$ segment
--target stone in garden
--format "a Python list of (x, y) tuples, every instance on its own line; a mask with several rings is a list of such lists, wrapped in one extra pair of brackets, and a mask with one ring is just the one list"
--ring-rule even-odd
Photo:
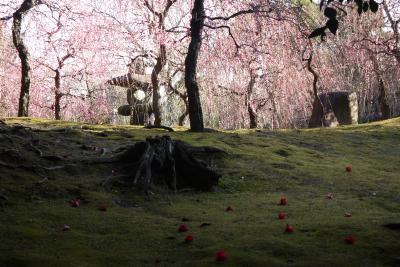
[(358, 124), (358, 102), (356, 93), (342, 92), (330, 92), (328, 93), (319, 93), (319, 99), (314, 99), (312, 114), (309, 123), (309, 128), (322, 127), (335, 127), (341, 125)]

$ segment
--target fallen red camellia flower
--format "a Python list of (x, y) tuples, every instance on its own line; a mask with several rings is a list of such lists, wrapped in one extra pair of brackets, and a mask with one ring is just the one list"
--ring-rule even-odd
[(287, 197), (281, 197), (280, 201), (280, 205), (286, 205), (287, 203)]
[(290, 233), (294, 232), (294, 229), (291, 225), (287, 224), (285, 230), (286, 233)]
[(67, 231), (70, 230), (70, 226), (66, 224), (64, 224), (63, 227), (63, 231)]
[(75, 207), (76, 208), (80, 206), (80, 200), (78, 199), (74, 199), (69, 201), (69, 205), (72, 207)]
[(111, 172), (112, 174), (112, 176), (114, 176), (118, 175), (118, 171), (113, 169)]
[(221, 262), (226, 261), (228, 260), (228, 256), (226, 252), (223, 250), (221, 250), (217, 252), (216, 255), (216, 261)]
[(235, 210), (234, 209), (232, 206), (228, 206), (226, 209), (227, 212), (231, 212)]
[(350, 244), (350, 245), (354, 244), (356, 240), (355, 239), (353, 236), (349, 236), (345, 238), (344, 241), (346, 244)]
[(350, 166), (346, 166), (346, 170), (345, 168), (346, 172), (351, 172), (352, 170), (352, 166), (348, 165)]
[(287, 217), (286, 213), (282, 212), (279, 212), (278, 214), (278, 218), (279, 220), (283, 220), (286, 219), (286, 215)]
[(194, 238), (193, 237), (192, 235), (188, 235), (187, 237), (186, 235), (185, 242), (188, 243), (192, 242)]
[(187, 232), (188, 230), (188, 226), (185, 224), (181, 224), (178, 229), (178, 232)]
[(103, 203), (101, 205), (100, 203), (99, 210), (102, 211), (107, 211), (107, 204)]

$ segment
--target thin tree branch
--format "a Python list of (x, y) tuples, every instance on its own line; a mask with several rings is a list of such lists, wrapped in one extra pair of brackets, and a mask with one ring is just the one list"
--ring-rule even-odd
[(204, 24), (204, 28), (205, 27), (212, 29), (227, 29), (229, 34), (229, 35), (233, 41), (236, 47), (236, 54), (238, 51), (240, 47), (241, 49), (241, 45), (238, 44), (234, 36), (233, 35), (230, 27), (225, 25), (216, 26), (212, 26), (210, 25)]
[(242, 10), (235, 13), (229, 16), (225, 17), (221, 16), (213, 17), (205, 16), (205, 18), (213, 21), (216, 20), (220, 20), (227, 21), (231, 19), (235, 18), (242, 15), (256, 13), (268, 13), (272, 12), (272, 9), (270, 8), (267, 10), (260, 10), (258, 9), (262, 7), (261, 6), (257, 6), (247, 10)]

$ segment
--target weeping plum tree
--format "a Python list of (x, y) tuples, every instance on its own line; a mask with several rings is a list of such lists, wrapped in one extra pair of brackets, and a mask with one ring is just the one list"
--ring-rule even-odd
[(241, 10), (227, 17), (222, 16), (210, 17), (205, 15), (204, 0), (195, 0), (192, 11), (192, 16), (190, 24), (190, 31), (191, 39), (185, 61), (185, 84), (187, 91), (190, 126), (192, 131), (200, 132), (204, 131), (203, 115), (200, 98), (199, 85), (197, 81), (197, 66), (202, 40), (202, 33), (204, 26), (213, 29), (227, 29), (229, 34), (232, 38), (234, 40), (230, 27), (225, 25), (205, 25), (205, 18), (209, 21), (228, 21), (242, 15), (254, 13), (269, 13), (271, 9), (265, 10), (262, 9), (262, 5), (255, 5), (249, 4), (250, 8), (248, 9)]
[[(398, 17), (393, 15), (390, 23), (388, 15), (400, 9), (398, 0), (377, 0), (379, 9), (378, 15), (371, 14), (376, 8), (373, 1), (322, 1), (322, 13), (311, 3), (308, 10), (292, 1), (245, 0), (241, 1), (192, 1), (176, 0), (165, 18), (165, 29), (160, 29), (159, 20), (142, 1), (120, 0), (97, 0), (87, 1), (69, 0), (69, 4), (75, 12), (65, 11), (65, 20), (61, 22), (63, 31), (58, 31), (47, 49), (46, 33), (57, 29), (58, 22), (51, 23), (60, 8), (38, 10), (23, 18), (30, 34), (24, 39), (31, 53), (32, 77), (30, 88), (29, 116), (53, 117), (54, 90), (72, 94), (62, 101), (63, 119), (68, 119), (108, 121), (117, 117), (112, 112), (122, 99), (120, 95), (99, 94), (105, 90), (99, 89), (95, 102), (92, 91), (96, 90), (96, 86), (113, 75), (126, 72), (126, 60), (142, 52), (150, 55), (154, 60), (152, 80), (159, 84), (167, 79), (168, 114), (164, 118), (172, 124), (182, 114), (180, 125), (187, 114), (181, 112), (183, 107), (189, 106), (186, 93), (180, 93), (183, 77), (179, 74), (169, 83), (167, 77), (176, 70), (183, 73), (186, 64), (186, 91), (190, 93), (191, 125), (192, 130), (202, 130), (205, 123), (212, 127), (231, 128), (255, 126), (258, 118), (258, 127), (303, 127), (308, 119), (311, 108), (310, 88), (315, 82), (307, 72), (311, 67), (318, 75), (318, 90), (335, 88), (359, 92), (361, 103), (377, 102), (377, 82), (371, 61), (364, 50), (368, 48), (377, 56), (378, 67), (386, 92), (381, 98), (387, 98), (392, 114), (399, 114), (398, 95), (399, 73), (394, 52), (399, 51)], [(20, 78), (20, 65), (15, 63), (18, 55), (12, 45), (12, 39), (7, 30), (12, 24), (13, 14), (24, 0), (1, 3), (0, 16), (8, 15), (9, 23), (5, 22), (0, 79), (0, 112), (3, 117), (16, 113), (19, 91), (14, 89)], [(336, 39), (317, 46), (325, 49), (313, 49), (308, 46), (308, 37), (318, 20), (323, 19), (323, 13), (330, 22), (314, 33), (315, 37), (327, 37), (337, 31)], [(241, 64), (251, 56), (262, 59), (263, 78), (253, 82), (248, 71)], [(148, 0), (149, 6), (156, 12), (162, 13), (169, 0)], [(68, 54), (68, 48), (75, 48), (76, 56), (68, 58), (61, 69), (58, 61)], [(306, 46), (308, 53), (314, 52), (312, 59), (300, 56)], [(304, 21), (305, 26), (300, 37), (297, 19)], [(63, 1), (46, 0), (46, 5), (53, 3), (64, 5)], [(90, 80), (90, 94), (83, 83)], [(383, 26), (396, 29), (396, 31), (382, 31)], [(75, 75), (81, 67), (85, 69), (85, 74)], [(357, 16), (358, 6), (362, 2), (361, 15)], [(47, 64), (51, 69), (38, 66), (40, 62)], [(377, 15), (384, 17), (385, 22), (376, 19)], [(57, 54), (51, 49), (52, 42), (57, 49)], [(94, 108), (94, 103), (103, 103), (100, 107)], [(256, 110), (260, 103), (266, 105)], [(272, 10), (268, 15), (262, 11)], [(239, 14), (248, 14), (236, 19)], [(80, 45), (84, 47), (83, 51), (78, 50)], [(168, 68), (163, 65), (168, 59)], [(362, 112), (371, 112), (369, 107)], [(60, 71), (58, 78), (56, 71), (59, 67)], [(161, 48), (165, 43), (165, 53)], [(202, 110), (206, 110), (203, 118)]]
[(13, 37), (13, 43), (18, 52), (18, 55), (21, 61), (21, 88), (19, 100), (18, 115), (19, 117), (24, 116), (28, 116), (30, 85), (31, 83), (30, 78), (30, 74), (29, 53), (21, 35), (21, 27), (23, 18), (29, 11), (31, 9), (37, 5), (42, 4), (42, 0), (25, 0), (21, 5), (18, 10), (14, 12), (13, 17), (12, 33)]
[[(158, 54), (156, 59), (156, 63), (153, 69), (151, 76), (151, 80), (153, 91), (153, 97), (152, 102), (153, 110), (155, 118), (154, 123), (155, 126), (161, 126), (162, 117), (161, 110), (161, 103), (160, 86), (159, 76), (167, 62), (167, 54), (166, 47), (165, 43), (161, 42), (160, 41)], [(156, 16), (158, 20), (158, 27), (163, 33), (165, 30), (165, 19), (167, 15), (170, 8), (177, 0), (168, 0), (165, 5), (163, 11), (159, 12), (155, 10), (153, 6), (146, 0), (145, 0), (144, 4), (154, 16)]]

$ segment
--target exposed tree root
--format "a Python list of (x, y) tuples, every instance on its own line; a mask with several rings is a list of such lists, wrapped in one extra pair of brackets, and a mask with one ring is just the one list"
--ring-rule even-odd
[[(217, 184), (221, 175), (207, 167), (205, 163), (195, 158), (195, 155), (201, 155), (209, 157), (213, 153), (225, 153), (223, 150), (210, 147), (193, 147), (179, 140), (173, 140), (168, 136), (150, 138), (149, 136), (144, 142), (139, 142), (127, 148), (115, 156), (110, 158), (103, 158), (80, 160), (90, 164), (109, 163), (127, 163), (131, 171), (129, 175), (131, 183), (139, 186), (147, 193), (151, 184), (163, 184), (175, 192), (179, 189), (188, 188), (193, 188), (201, 190), (210, 190), (213, 186)], [(119, 175), (121, 176), (109, 177), (103, 184), (104, 187), (108, 186), (115, 181), (121, 181), (121, 179), (126, 179), (126, 175)]]

